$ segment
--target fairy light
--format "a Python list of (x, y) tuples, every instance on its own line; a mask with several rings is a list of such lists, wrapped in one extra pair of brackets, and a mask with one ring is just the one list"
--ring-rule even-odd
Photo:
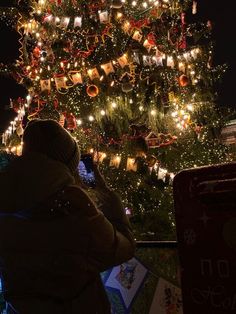
[(124, 15), (120, 12), (117, 13), (117, 18), (119, 19)]
[(103, 117), (106, 113), (105, 110), (101, 110), (100, 112)]
[(132, 1), (132, 6), (136, 6), (137, 4), (137, 2), (136, 1)]
[(76, 121), (78, 126), (82, 125), (82, 120), (81, 119), (77, 119)]
[(91, 123), (92, 122), (94, 121), (94, 117), (91, 115), (89, 115), (88, 119)]
[(189, 104), (188, 103), (187, 108), (189, 111), (193, 111), (194, 110), (193, 105)]
[(118, 105), (114, 102), (112, 102), (111, 106), (113, 107), (111, 108), (116, 108), (117, 106)]
[(152, 109), (150, 113), (153, 117), (154, 116), (156, 115), (156, 110), (154, 109)]
[(171, 113), (172, 118), (173, 117), (177, 117), (178, 113), (179, 112), (175, 111)]

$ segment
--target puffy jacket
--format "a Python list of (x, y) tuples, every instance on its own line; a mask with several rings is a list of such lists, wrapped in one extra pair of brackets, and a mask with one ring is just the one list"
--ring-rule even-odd
[(102, 206), (102, 211), (97, 209), (94, 203), (82, 189), (74, 183), (74, 179), (65, 165), (50, 159), (43, 155), (32, 153), (15, 159), (5, 170), (0, 172), (0, 268), (5, 299), (10, 303), (14, 313), (27, 314), (67, 314), (103, 314), (110, 313), (110, 305), (107, 299), (100, 277), (100, 272), (129, 259), (134, 255), (134, 243), (128, 220), (124, 212), (119, 198), (114, 192), (108, 191)]

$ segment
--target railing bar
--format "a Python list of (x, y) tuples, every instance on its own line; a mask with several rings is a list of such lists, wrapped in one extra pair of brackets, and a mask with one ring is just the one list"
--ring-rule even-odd
[(139, 248), (177, 248), (177, 241), (136, 241), (136, 247)]

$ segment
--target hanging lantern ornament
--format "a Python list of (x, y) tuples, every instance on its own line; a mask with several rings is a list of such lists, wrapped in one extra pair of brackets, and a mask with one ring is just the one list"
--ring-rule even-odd
[(16, 128), (16, 132), (19, 137), (21, 137), (23, 135), (24, 131), (22, 124), (20, 123)]
[(128, 82), (124, 82), (126, 83), (122, 83), (122, 91), (126, 93), (127, 93), (133, 90), (133, 86), (132, 83)]
[(154, 167), (155, 163), (156, 165), (157, 159), (154, 155), (148, 155), (146, 159), (146, 163), (148, 167)]
[(188, 85), (189, 84), (189, 80), (187, 76), (184, 74), (182, 74), (179, 78), (179, 83), (181, 87), (184, 87)]
[(99, 91), (98, 87), (97, 86), (92, 84), (92, 85), (87, 86), (86, 90), (87, 94), (91, 97), (96, 97), (98, 95)]
[(113, 0), (111, 6), (112, 8), (116, 9), (120, 9), (123, 5), (122, 1), (120, 0)]
[(66, 122), (67, 122), (66, 128), (70, 131), (74, 131), (72, 130), (76, 129), (77, 125), (76, 119), (74, 115), (71, 113), (69, 113), (66, 118)]

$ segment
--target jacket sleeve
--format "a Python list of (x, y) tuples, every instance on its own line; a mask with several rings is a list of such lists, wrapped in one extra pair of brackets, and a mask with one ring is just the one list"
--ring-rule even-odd
[(79, 194), (80, 204), (83, 205), (83, 213), (86, 218), (86, 232), (90, 238), (87, 259), (90, 266), (102, 271), (111, 267), (119, 264), (128, 260), (134, 256), (135, 247), (135, 243), (128, 219), (123, 209), (122, 203), (119, 196), (114, 192), (110, 190), (107, 193), (105, 202), (99, 211), (93, 202), (83, 190), (79, 189)]

